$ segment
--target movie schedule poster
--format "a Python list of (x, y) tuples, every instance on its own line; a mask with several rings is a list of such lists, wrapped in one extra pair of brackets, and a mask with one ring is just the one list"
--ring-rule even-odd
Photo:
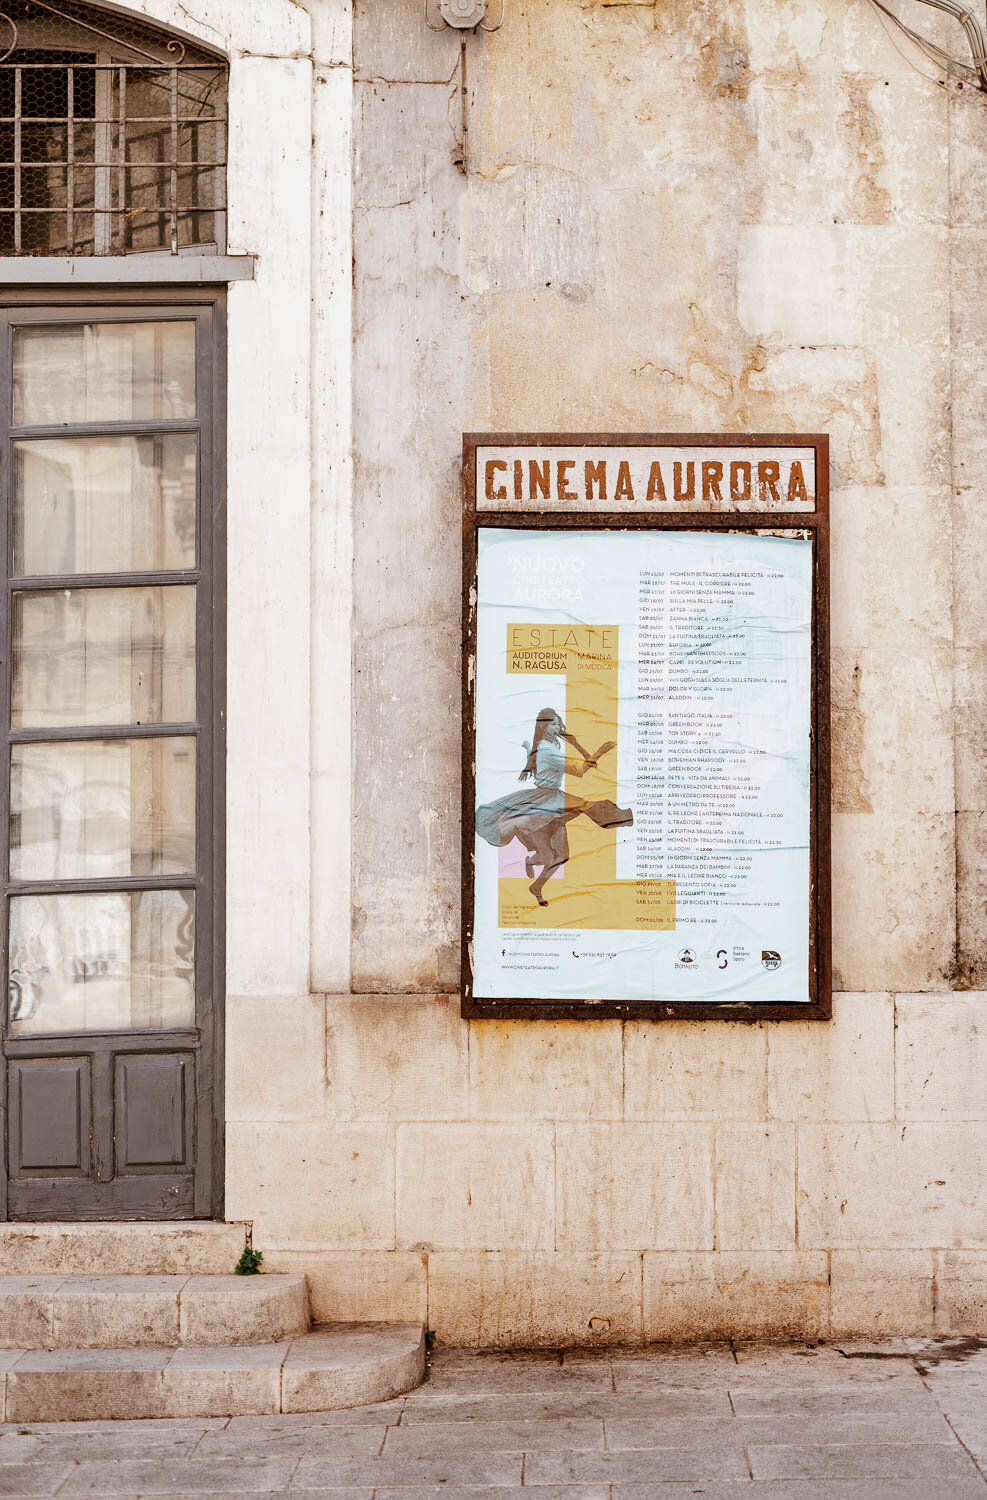
[(813, 549), (819, 539), (807, 530), (703, 529), (529, 528), (518, 513), (515, 524), (476, 525), (475, 706), (471, 970), (473, 999), (772, 1005), (810, 1004)]

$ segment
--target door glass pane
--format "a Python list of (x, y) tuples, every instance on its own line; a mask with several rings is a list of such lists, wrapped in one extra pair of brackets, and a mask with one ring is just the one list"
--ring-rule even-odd
[(15, 575), (193, 568), (196, 560), (196, 439), (192, 433), (137, 437), (65, 438), (21, 441), (14, 444), (13, 569)]
[(10, 903), (9, 977), (12, 1034), (159, 1028), (194, 1025), (194, 893), (190, 891), (68, 894), (14, 897)]
[(13, 596), (13, 653), (12, 726), (42, 728), (152, 722), (188, 722), (195, 719), (195, 586), (91, 589), (71, 589), (16, 592)]
[(190, 737), (12, 745), (10, 871), (12, 879), (35, 880), (106, 878), (195, 872), (195, 740)]
[(13, 330), (13, 424), (21, 425), (174, 419), (195, 416), (195, 324), (191, 321), (43, 325)]

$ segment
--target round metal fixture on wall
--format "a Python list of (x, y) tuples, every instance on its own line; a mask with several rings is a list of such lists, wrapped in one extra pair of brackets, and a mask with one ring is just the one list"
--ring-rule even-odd
[[(488, 5), (486, 0), (424, 0), (425, 23), (435, 32), (451, 28), (462, 31), (477, 30), (492, 32), (501, 29), (505, 16), (506, 0), (501, 0), (499, 17), (494, 24), (487, 24)], [(438, 25), (432, 18), (438, 17)]]
[(460, 29), (473, 29), (483, 21), (487, 9), (486, 0), (438, 0), (438, 12), (448, 26)]

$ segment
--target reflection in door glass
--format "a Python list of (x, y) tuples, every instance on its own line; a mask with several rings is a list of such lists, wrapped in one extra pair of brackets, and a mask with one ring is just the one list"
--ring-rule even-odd
[(195, 323), (191, 321), (49, 324), (13, 330), (13, 425), (59, 425), (75, 423), (180, 419), (196, 415), (195, 360)]
[(13, 726), (42, 728), (133, 723), (190, 722), (195, 718), (195, 586), (169, 587), (148, 587), (26, 591), (13, 594), (13, 681), (11, 714)]
[(10, 875), (14, 880), (56, 880), (195, 873), (195, 739), (179, 737), (14, 744), (11, 751)]
[(196, 559), (196, 440), (193, 434), (173, 433), (149, 436), (81, 437), (22, 440), (13, 444), (13, 571), (15, 576), (194, 568)]
[(17, 896), (11, 900), (8, 972), (11, 1030), (13, 1035), (181, 1027), (194, 1026), (194, 892), (162, 890), (156, 891)]

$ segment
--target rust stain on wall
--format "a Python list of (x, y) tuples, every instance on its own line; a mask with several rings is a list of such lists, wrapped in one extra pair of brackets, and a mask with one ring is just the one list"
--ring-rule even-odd
[(837, 649), (833, 651), (831, 664), (832, 708), (832, 804), (834, 813), (873, 813), (873, 806), (867, 793), (862, 764), (865, 740), (865, 720), (860, 704), (861, 667), (851, 654)]
[(723, 37), (715, 37), (700, 48), (701, 65), (699, 79), (700, 85), (718, 97), (728, 97), (744, 100), (748, 97), (750, 82), (749, 57), (744, 48)]
[(892, 217), (892, 201), (889, 191), (878, 183), (880, 174), (886, 163), (878, 119), (870, 103), (869, 94), (874, 79), (847, 75), (844, 79), (847, 106), (838, 116), (837, 124), (840, 137), (845, 146), (851, 171), (855, 170), (848, 207), (849, 222), (866, 223), (885, 223)]

